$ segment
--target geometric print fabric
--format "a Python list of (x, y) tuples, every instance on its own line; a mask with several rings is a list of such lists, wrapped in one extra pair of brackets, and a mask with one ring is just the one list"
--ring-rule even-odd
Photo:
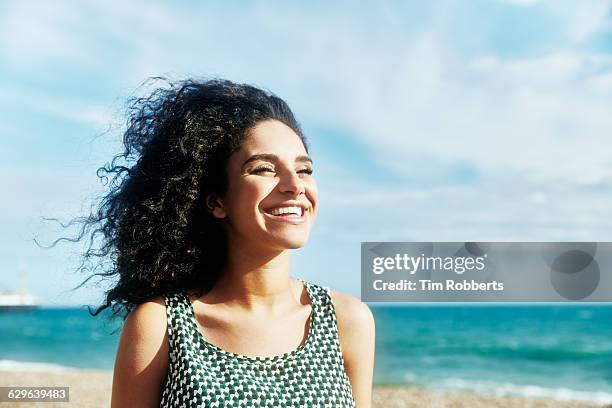
[(311, 303), (310, 325), (307, 338), (298, 348), (280, 355), (269, 357), (246, 356), (224, 350), (208, 342), (197, 327), (192, 304), (184, 291), (164, 295), (168, 325), (169, 351), (169, 368), (162, 395), (160, 408), (175, 407), (193, 408), (198, 407), (230, 407), (303, 408), (320, 407), (355, 408), (351, 385), (345, 370), (337, 329), (337, 319), (329, 288), (310, 283), (298, 278), (306, 287)]

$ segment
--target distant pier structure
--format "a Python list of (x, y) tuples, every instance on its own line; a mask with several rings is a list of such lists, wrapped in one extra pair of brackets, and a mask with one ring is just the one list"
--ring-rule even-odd
[(38, 298), (28, 293), (25, 287), (25, 272), (19, 273), (20, 287), (17, 289), (12, 290), (6, 289), (0, 289), (0, 311), (15, 310), (31, 310), (40, 307), (40, 302)]

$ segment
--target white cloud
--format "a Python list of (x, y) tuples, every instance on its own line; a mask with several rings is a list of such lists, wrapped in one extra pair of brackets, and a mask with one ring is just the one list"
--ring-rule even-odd
[(561, 19), (565, 33), (569, 44), (559, 44), (563, 46), (572, 45), (579, 45), (589, 38), (589, 36), (598, 30), (609, 26), (609, 13), (612, 6), (612, 1), (608, 0), (501, 0), (505, 3), (521, 7), (528, 7), (537, 6), (555, 15)]
[(581, 0), (578, 7), (570, 7), (566, 4), (559, 4), (560, 2), (551, 1), (550, 4), (557, 12), (569, 13), (569, 23), (567, 27), (572, 44), (581, 44), (586, 40), (594, 33), (598, 30), (609, 26), (610, 16), (610, 11), (612, 7), (612, 1), (608, 0)]
[[(510, 179), (470, 186), (445, 186), (416, 189), (398, 185), (393, 188), (372, 186), (368, 184), (345, 186), (338, 185), (323, 191), (317, 228), (327, 239), (334, 238), (349, 242), (370, 241), (463, 241), (468, 240), (497, 241), (562, 240), (575, 241), (585, 240), (606, 241), (610, 239), (609, 231), (611, 226), (609, 205), (610, 185), (593, 190), (585, 189), (569, 189), (561, 184), (540, 184), (522, 180), (521, 184)], [(333, 198), (327, 196), (330, 191), (334, 192)]]
[(594, 93), (598, 93), (605, 97), (609, 97), (612, 93), (612, 72), (608, 72), (600, 75), (595, 75), (587, 80), (587, 86), (590, 91)]
[(31, 92), (23, 91), (19, 92), (15, 89), (7, 89), (0, 98), (0, 102), (9, 105), (17, 106), (21, 105), (23, 111), (32, 114), (41, 114), (49, 115), (68, 122), (78, 123), (88, 125), (93, 125), (99, 128), (103, 128), (117, 120), (110, 106), (105, 107), (94, 102), (80, 99), (81, 98), (71, 98), (39, 92)]

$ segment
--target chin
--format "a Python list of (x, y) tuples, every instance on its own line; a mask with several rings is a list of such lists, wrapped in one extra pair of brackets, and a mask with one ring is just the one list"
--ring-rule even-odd
[(284, 249), (297, 249), (302, 247), (308, 242), (308, 237), (277, 237), (274, 241), (274, 245), (279, 248)]

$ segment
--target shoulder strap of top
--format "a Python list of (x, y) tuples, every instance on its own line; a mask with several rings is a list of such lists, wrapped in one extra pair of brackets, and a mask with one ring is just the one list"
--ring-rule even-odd
[(331, 295), (329, 287), (324, 286), (308, 282), (300, 279), (306, 285), (318, 320), (322, 323), (329, 322), (335, 324), (336, 320), (334, 307), (331, 299)]
[(334, 305), (331, 296), (331, 291), (329, 287), (310, 283), (307, 284), (310, 286), (313, 300), (316, 304), (317, 311), (321, 321), (327, 328), (335, 333), (332, 334), (337, 335), (337, 319)]
[(168, 335), (171, 351), (176, 346), (178, 341), (188, 335), (187, 328), (184, 321), (188, 315), (187, 305), (185, 302), (186, 297), (180, 292), (172, 292), (163, 295), (166, 305), (166, 310)]
[(324, 290), (324, 303), (328, 313), (329, 317), (329, 318), (332, 322), (335, 329), (337, 332), (337, 318), (335, 306), (332, 299), (331, 294), (331, 289), (325, 285)]
[(336, 310), (331, 295), (331, 289), (328, 287), (314, 284), (310, 284), (316, 303), (318, 320), (317, 341), (320, 342), (319, 347), (330, 352), (333, 359), (336, 363), (338, 367), (345, 367), (344, 360), (338, 329)]

